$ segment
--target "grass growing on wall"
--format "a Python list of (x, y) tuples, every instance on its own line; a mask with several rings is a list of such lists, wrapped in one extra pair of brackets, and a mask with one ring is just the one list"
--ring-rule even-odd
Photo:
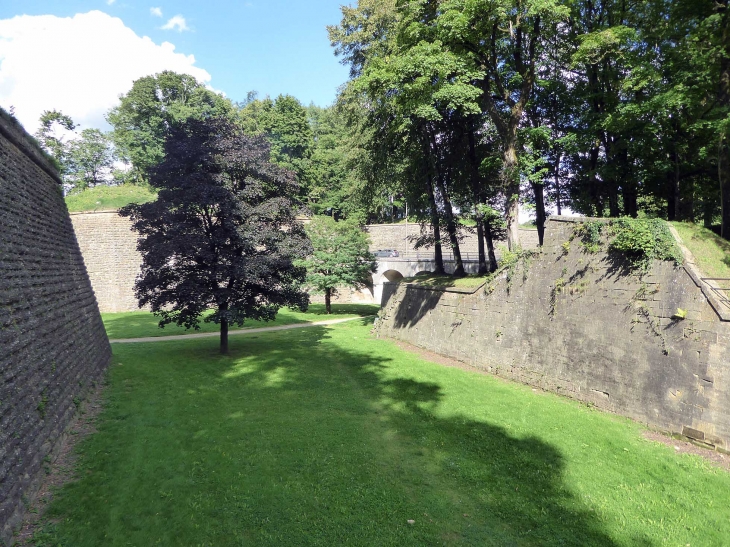
[(722, 278), (730, 278), (730, 242), (719, 236), (710, 230), (697, 224), (681, 222), (672, 223), (685, 245), (693, 255), (700, 270), (709, 277)]
[[(216, 332), (220, 332), (220, 324), (201, 322), (199, 331), (185, 329), (173, 324), (167, 325), (163, 328), (159, 328), (159, 318), (147, 311), (116, 313), (102, 313), (102, 317), (109, 339), (115, 339), (168, 336), (186, 334)], [(230, 330), (276, 326), (300, 323), (307, 323), (326, 320), (375, 315), (379, 309), (379, 305), (357, 304), (332, 304), (332, 314), (327, 315), (324, 304), (311, 304), (306, 312), (284, 308), (280, 309), (275, 320), (270, 322), (256, 321), (246, 321), (242, 327), (231, 325)]]
[(131, 203), (143, 203), (151, 201), (156, 198), (156, 194), (144, 187), (132, 185), (106, 186), (102, 185), (93, 188), (78, 192), (73, 192), (67, 195), (65, 199), (69, 212), (81, 212), (88, 211), (118, 209)]
[(730, 475), (693, 456), (675, 454), (674, 449), (644, 440), (641, 426), (562, 398), (488, 376), (430, 363), (386, 341), (371, 338), (369, 320), (329, 328), (317, 327), (231, 339), (231, 356), (219, 356), (216, 339), (115, 346), (115, 362), (110, 370), (106, 405), (95, 434), (81, 445), (78, 479), (56, 495), (45, 531), (37, 536), (38, 546), (210, 545), (574, 545), (578, 546), (724, 545), (730, 533)]
[(434, 288), (476, 288), (485, 283), (489, 276), (487, 275), (469, 275), (462, 277), (455, 277), (451, 275), (445, 274), (422, 273), (413, 277), (404, 278), (398, 281), (401, 283), (411, 283)]

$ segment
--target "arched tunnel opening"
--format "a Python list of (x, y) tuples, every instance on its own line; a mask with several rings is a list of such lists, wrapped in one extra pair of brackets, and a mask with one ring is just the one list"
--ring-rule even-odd
[(382, 274), (385, 279), (390, 282), (395, 282), (400, 280), (404, 278), (404, 277), (401, 273), (396, 270), (387, 270)]

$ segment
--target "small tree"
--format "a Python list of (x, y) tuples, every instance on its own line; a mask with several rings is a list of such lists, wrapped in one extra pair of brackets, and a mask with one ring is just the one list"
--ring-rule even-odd
[(97, 129), (84, 129), (81, 133), (79, 138), (69, 142), (67, 146), (67, 165), (66, 169), (67, 181), (78, 190), (82, 190), (102, 184), (108, 184), (113, 180), (114, 152), (112, 144), (107, 135)]
[(369, 275), (376, 270), (375, 257), (368, 251), (368, 236), (358, 225), (350, 221), (337, 222), (329, 217), (315, 217), (305, 229), (312, 243), (313, 251), (311, 255), (299, 263), (307, 269), (306, 281), (308, 285), (325, 293), (326, 314), (331, 314), (331, 297), (337, 292), (337, 287), (346, 286), (358, 289), (367, 285)]
[(125, 206), (119, 213), (132, 219), (134, 229), (139, 233), (138, 248), (143, 258), (142, 271), (134, 287), (140, 306), (148, 305), (160, 318), (160, 328), (169, 323), (197, 329), (202, 315), (207, 309), (214, 309), (203, 321), (220, 324), (220, 351), (228, 353), (228, 328), (230, 324), (242, 325), (246, 319), (272, 320), (281, 306), (290, 306), (306, 310), (309, 296), (299, 288), (305, 278), (305, 269), (293, 262), (309, 254), (311, 247), (301, 224), (296, 222), (298, 185), (293, 173), (270, 163), (269, 145), (263, 137), (247, 136), (225, 117), (201, 120), (190, 119), (172, 127), (166, 140), (164, 160), (149, 171), (149, 183), (159, 191), (155, 202)]

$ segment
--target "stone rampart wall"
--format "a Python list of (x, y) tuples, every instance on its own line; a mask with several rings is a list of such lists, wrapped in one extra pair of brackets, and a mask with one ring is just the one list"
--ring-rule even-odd
[[(402, 223), (398, 224), (389, 224), (369, 225), (364, 228), (368, 232), (371, 241), (370, 246), (371, 251), (382, 249), (394, 249), (400, 252), (415, 252), (414, 241), (421, 233), (421, 226), (413, 223)], [(478, 251), (478, 241), (475, 233), (470, 233), (465, 230), (460, 245), (461, 252), (477, 255)], [(519, 235), (522, 248), (533, 249), (538, 247), (538, 235), (536, 230), (520, 229)], [(427, 233), (431, 233), (431, 226), (426, 226)], [(424, 247), (420, 252), (429, 252)], [(443, 234), (443, 238), (448, 239), (447, 234)]]
[(44, 459), (53, 457), (59, 440), (89, 386), (98, 381), (110, 360), (111, 351), (55, 172), (20, 127), (0, 111), (0, 506), (0, 542), (9, 542), (14, 528), (19, 524), (28, 503), (38, 489)]
[[(72, 222), (101, 312), (121, 312), (138, 310), (138, 303), (133, 290), (135, 280), (140, 270), (141, 256), (136, 249), (137, 234), (132, 231), (130, 219), (120, 217), (116, 211), (97, 211), (70, 214)], [(370, 225), (365, 227), (371, 238), (370, 250), (385, 249), (394, 249), (404, 252), (416, 251), (409, 237), (420, 234), (420, 225), (403, 223), (390, 225)], [(345, 288), (341, 291), (337, 302), (372, 302), (372, 290), (354, 291)], [(467, 258), (475, 258), (478, 251), (476, 236), (468, 233), (461, 246), (462, 252), (471, 254)], [(520, 239), (524, 248), (537, 248), (537, 232), (533, 230), (520, 230)], [(312, 302), (323, 302), (321, 295), (312, 295)], [(427, 255), (429, 250), (421, 249)]]
[(119, 216), (118, 211), (101, 211), (85, 213), (71, 213), (71, 219), (96, 297), (102, 312), (118, 312), (138, 310), (138, 302), (134, 294), (134, 286), (142, 261), (141, 255), (137, 250), (137, 234), (131, 230), (131, 219)]
[[(641, 279), (627, 274), (626, 265), (606, 253), (587, 254), (575, 239), (566, 251), (562, 244), (570, 239), (576, 224), (556, 218), (548, 221), (546, 243), (542, 252), (508, 279), (505, 274), (472, 294), (429, 290), (413, 285), (388, 283), (384, 288), (381, 316), (376, 328), (378, 335), (403, 340), (511, 379), (584, 401), (664, 430), (685, 435), (724, 450), (730, 449), (730, 322), (721, 320), (728, 310), (716, 312), (689, 269), (664, 262), (655, 262), (650, 274)], [(687, 311), (686, 319), (672, 318), (680, 308)]]

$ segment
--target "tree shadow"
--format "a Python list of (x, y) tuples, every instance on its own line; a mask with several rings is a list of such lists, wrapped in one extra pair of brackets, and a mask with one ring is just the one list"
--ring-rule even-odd
[[(404, 289), (405, 293), (403, 297), (397, 305), (393, 322), (395, 328), (406, 328), (414, 326), (422, 320), (431, 310), (435, 309), (444, 294), (444, 290), (436, 290), (429, 288), (410, 285), (406, 285)], [(389, 310), (391, 301), (395, 296), (398, 287), (403, 285), (391, 283), (383, 285), (382, 304), (382, 310)]]
[[(316, 339), (312, 360), (338, 368), (346, 383), (374, 409), (373, 420), (387, 425), (387, 430), (398, 432), (382, 448), (383, 457), (393, 454), (405, 459), (401, 464), (402, 484), (388, 484), (388, 488), (398, 490), (413, 508), (413, 515), (432, 515), (433, 503), (425, 500), (439, 498), (451, 513), (448, 536), (420, 538), (427, 543), (470, 543), (490, 538), (489, 545), (582, 545), (611, 546), (616, 544), (603, 529), (596, 515), (575, 496), (563, 481), (565, 462), (559, 449), (535, 437), (512, 436), (504, 427), (486, 420), (478, 421), (463, 415), (438, 416), (438, 408), (445, 396), (439, 383), (419, 381), (403, 376), (393, 377), (392, 359), (326, 343), (331, 337), (327, 329), (308, 329), (307, 337), (285, 343), (289, 351), (299, 343), (311, 344)], [(298, 361), (284, 365), (295, 369), (287, 390), (308, 390), (300, 382), (311, 377), (307, 364)], [(259, 361), (258, 380), (282, 366), (282, 352), (278, 350)], [(364, 481), (387, 482), (394, 477), (368, 477)], [(644, 538), (634, 538), (633, 545), (650, 545)], [(379, 532), (388, 534), (385, 525)], [(383, 541), (389, 544), (396, 536)]]

